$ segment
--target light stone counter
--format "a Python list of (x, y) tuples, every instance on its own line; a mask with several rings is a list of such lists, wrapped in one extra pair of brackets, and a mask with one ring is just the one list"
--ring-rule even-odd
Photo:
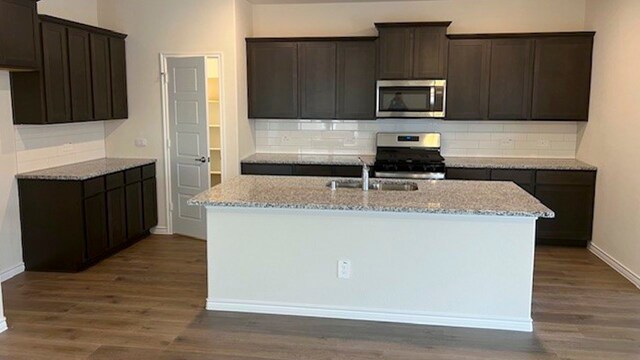
[(66, 180), (75, 181), (88, 179), (149, 164), (156, 163), (155, 159), (112, 158), (102, 158), (99, 159), (55, 167), (17, 174), (15, 178), (22, 179), (47, 180)]
[(291, 209), (340, 210), (386, 212), (471, 215), (511, 216), (553, 218), (554, 212), (512, 182), (455, 181), (411, 181), (418, 184), (419, 189), (415, 191), (384, 191), (372, 190), (365, 192), (360, 189), (339, 189), (332, 191), (326, 185), (332, 178), (306, 177), (240, 176), (227, 181), (190, 199), (188, 204), (221, 207), (274, 208)]
[(309, 165), (341, 165), (345, 166), (352, 165), (362, 165), (358, 158), (361, 157), (370, 167), (375, 161), (375, 155), (334, 155), (312, 154), (282, 154), (256, 153), (242, 160), (242, 163), (249, 164), (286, 164)]
[(445, 162), (447, 167), (456, 168), (479, 168), (502, 169), (517, 169), (540, 170), (562, 170), (585, 171), (594, 171), (598, 169), (594, 166), (575, 159), (532, 158), (512, 158), (490, 157), (445, 157)]

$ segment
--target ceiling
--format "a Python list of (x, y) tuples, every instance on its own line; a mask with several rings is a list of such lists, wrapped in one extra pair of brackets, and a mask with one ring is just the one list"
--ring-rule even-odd
[[(413, 1), (411, 0), (246, 0), (253, 4), (259, 5), (278, 4), (307, 4), (330, 3), (345, 3), (368, 2), (379, 2), (384, 1), (388, 2), (399, 1)], [(421, 1), (435, 1), (433, 0), (418, 0)]]

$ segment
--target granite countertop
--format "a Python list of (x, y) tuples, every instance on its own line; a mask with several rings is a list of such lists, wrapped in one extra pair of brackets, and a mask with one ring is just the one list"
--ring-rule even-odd
[[(372, 190), (365, 192), (359, 189), (340, 189), (332, 191), (325, 185), (333, 178), (307, 177), (244, 176), (234, 178), (210, 189), (189, 200), (190, 205), (230, 207), (274, 208), (364, 211), (415, 213), (535, 217), (552, 218), (555, 213), (514, 183), (497, 181), (411, 181), (418, 184), (419, 189), (415, 191), (382, 191)], [(395, 180), (384, 180), (391, 182)]]
[(156, 163), (155, 159), (112, 158), (111, 158), (104, 158), (77, 163), (17, 174), (15, 178), (22, 179), (55, 180), (84, 180), (124, 170), (149, 164)]
[(249, 164), (287, 164), (310, 165), (362, 165), (357, 157), (361, 157), (370, 167), (375, 161), (375, 155), (342, 155), (308, 154), (283, 154), (257, 153), (242, 160), (242, 163)]
[[(520, 158), (486, 157), (455, 157), (445, 156), (446, 167), (467, 168), (521, 169), (544, 170), (577, 170), (596, 171), (596, 167), (575, 159), (545, 158)], [(257, 153), (242, 160), (242, 163), (249, 164), (289, 164), (336, 165), (360, 165), (358, 158), (360, 156), (370, 167), (375, 161), (375, 155), (337, 155), (305, 154), (281, 154)]]
[(575, 159), (545, 158), (512, 158), (490, 157), (445, 157), (445, 162), (447, 167), (458, 168), (481, 168), (504, 169), (520, 169), (543, 170), (582, 170), (593, 171), (598, 169), (594, 166)]

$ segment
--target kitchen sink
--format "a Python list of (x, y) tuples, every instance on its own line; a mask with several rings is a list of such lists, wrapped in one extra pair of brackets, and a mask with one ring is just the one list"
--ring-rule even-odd
[[(371, 181), (369, 184), (369, 190), (392, 191), (414, 191), (418, 190), (418, 185), (414, 182), (391, 182)], [(332, 189), (346, 188), (347, 189), (362, 189), (362, 181), (354, 180), (333, 180), (328, 182), (326, 186)]]

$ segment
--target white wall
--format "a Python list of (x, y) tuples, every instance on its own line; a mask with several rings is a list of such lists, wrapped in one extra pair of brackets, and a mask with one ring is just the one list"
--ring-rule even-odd
[(437, 0), (435, 1), (400, 1), (306, 4), (262, 5), (254, 5), (254, 36), (307, 36), (376, 35), (374, 22), (439, 21), (454, 21), (449, 29), (450, 33), (503, 32), (522, 32), (584, 30), (585, 0)]
[[(585, 0), (554, 1), (556, 0), (440, 0), (436, 1), (402, 1), (302, 4), (256, 5), (253, 11), (253, 36), (308, 36), (377, 35), (374, 22), (435, 21), (453, 21), (448, 33), (517, 32), (534, 32), (584, 30)], [(575, 157), (577, 129), (576, 123), (548, 123), (524, 124), (520, 122), (458, 122), (394, 120), (361, 122), (339, 121), (271, 121), (256, 120), (255, 125), (256, 152), (328, 153), (343, 154), (371, 153), (375, 152), (374, 133), (380, 131), (443, 131), (443, 151), (445, 155), (528, 157)]]
[(640, 143), (637, 138), (640, 131), (640, 94), (638, 88), (640, 81), (640, 42), (637, 35), (640, 31), (640, 2), (636, 0), (588, 0), (587, 5), (587, 27), (597, 31), (595, 41), (590, 119), (582, 133), (577, 154), (578, 158), (598, 166), (594, 231), (592, 244), (598, 247), (635, 274), (636, 284), (640, 286), (640, 173)]
[[(237, 85), (239, 81), (244, 82), (244, 59), (237, 49), (242, 41), (237, 38), (236, 32), (243, 38), (250, 30), (250, 7), (241, 0), (185, 0), (181, 1), (165, 0), (98, 0), (100, 26), (128, 34), (127, 43), (127, 66), (129, 106), (129, 120), (106, 122), (106, 156), (115, 157), (146, 157), (158, 159), (159, 170), (164, 166), (159, 55), (163, 53), (204, 53), (221, 52), (223, 57), (223, 101), (222, 108), (224, 116), (225, 176), (232, 176), (239, 173), (239, 153), (241, 146), (239, 139), (243, 139), (242, 152), (247, 153), (252, 151), (252, 142), (244, 143), (244, 139), (251, 139), (250, 126), (245, 115), (241, 114), (246, 108), (246, 100), (243, 96), (246, 87)], [(164, 196), (165, 179), (161, 170), (158, 174), (159, 202), (159, 230), (167, 226), (166, 211), (167, 200)], [(140, 148), (134, 146), (134, 140), (139, 137), (146, 138), (149, 146)]]

